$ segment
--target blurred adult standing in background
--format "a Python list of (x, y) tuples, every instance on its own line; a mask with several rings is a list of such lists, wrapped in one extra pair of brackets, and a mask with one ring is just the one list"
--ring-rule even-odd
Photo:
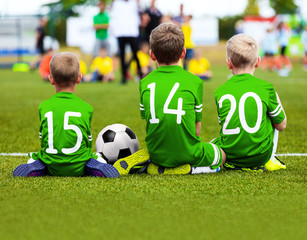
[(149, 37), (151, 33), (151, 31), (155, 28), (161, 23), (162, 13), (156, 8), (155, 4), (156, 0), (152, 0), (151, 3), (150, 7), (143, 12), (149, 16), (149, 21), (147, 25), (146, 27), (145, 25), (145, 41), (149, 42)]
[(96, 38), (96, 40), (94, 50), (94, 58), (98, 55), (101, 48), (106, 48), (109, 53), (109, 51), (108, 34), (109, 21), (109, 17), (108, 15), (105, 11), (106, 5), (104, 1), (98, 1), (100, 2), (96, 5), (99, 7), (99, 14), (95, 15), (93, 19)]
[(173, 20), (176, 25), (180, 27), (181, 27), (185, 20), (184, 9), (184, 5), (182, 4), (180, 4), (180, 11), (179, 15), (174, 17)]
[(142, 74), (140, 64), (137, 55), (138, 47), (139, 27), (140, 23), (139, 8), (139, 0), (114, 0), (112, 4), (111, 15), (110, 30), (114, 36), (118, 39), (118, 43), (120, 52), (120, 58), (122, 74), (122, 84), (127, 84), (127, 70), (128, 66), (125, 60), (125, 48), (128, 43), (132, 51), (133, 58), (137, 64), (137, 68), (139, 77), (142, 78)]
[(35, 47), (38, 54), (32, 62), (31, 61), (30, 68), (33, 70), (37, 67), (41, 60), (45, 52), (44, 43), (45, 33), (45, 29), (44, 29), (47, 22), (47, 19), (42, 17), (42, 18), (39, 19), (39, 25), (36, 29), (36, 36), (35, 34), (36, 42)]
[(280, 49), (279, 63), (282, 69), (279, 70), (278, 74), (281, 76), (286, 77), (288, 76), (291, 69), (292, 69), (292, 65), (290, 60), (286, 54), (286, 50), (289, 44), (289, 42), (291, 35), (291, 31), (286, 25), (284, 22), (281, 22), (277, 25), (278, 41), (279, 39)]

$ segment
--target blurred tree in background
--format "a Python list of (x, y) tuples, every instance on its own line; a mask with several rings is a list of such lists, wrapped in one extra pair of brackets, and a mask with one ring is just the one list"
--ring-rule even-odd
[[(42, 5), (49, 8), (48, 19), (48, 24), (46, 27), (46, 34), (56, 38), (61, 44), (65, 44), (66, 42), (66, 22), (67, 18), (72, 17), (77, 17), (79, 14), (77, 10), (77, 7), (89, 5), (87, 6), (96, 6), (99, 1), (100, 0), (59, 0), (59, 1)], [(101, 0), (108, 3), (112, 2), (110, 0)]]
[[(258, 0), (248, 0), (248, 3), (246, 8), (243, 14), (241, 15), (222, 17), (224, 18), (219, 18), (219, 38), (223, 40), (227, 40), (228, 39), (236, 33), (235, 29), (235, 25), (238, 21), (242, 20), (245, 15), (259, 15), (259, 9)], [(270, 4), (270, 5), (274, 10), (276, 14), (293, 14), (297, 13), (299, 7), (295, 4), (295, 0), (268, 0)]]
[(297, 12), (298, 8), (299, 7), (295, 4), (295, 0), (269, 0), (270, 2), (271, 7), (274, 9), (276, 14), (293, 14)]
[(254, 15), (258, 16), (259, 15), (259, 11), (258, 0), (248, 0), (248, 3), (246, 9), (245, 7), (244, 15), (253, 15), (256, 16)]

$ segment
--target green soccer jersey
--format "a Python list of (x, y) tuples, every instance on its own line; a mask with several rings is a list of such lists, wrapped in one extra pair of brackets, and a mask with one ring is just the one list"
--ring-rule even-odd
[[(93, 20), (94, 24), (108, 24), (109, 22), (109, 17), (105, 11), (94, 16)], [(108, 35), (108, 30), (106, 29), (100, 29), (96, 30), (96, 39), (104, 40), (107, 39)]]
[(279, 123), (284, 120), (285, 114), (281, 106), (277, 101), (276, 92), (271, 84), (263, 80), (256, 78), (250, 74), (239, 74), (232, 77), (224, 84), (216, 89), (215, 96), (219, 120), (221, 127), (219, 140), (215, 143), (221, 147), (225, 151), (227, 158), (227, 162), (240, 167), (255, 167), (265, 164), (269, 159), (272, 153), (273, 145), (273, 128), (272, 123)]
[(196, 131), (195, 122), (200, 122), (202, 117), (203, 82), (200, 78), (186, 71), (181, 66), (162, 66), (157, 69), (141, 80), (140, 87), (140, 103), (141, 117), (147, 121), (145, 141), (152, 160), (155, 163), (167, 167), (175, 167), (187, 163), (192, 165), (196, 165), (201, 161), (204, 156), (204, 149), (201, 143), (200, 137), (196, 136)]
[(96, 158), (98, 157), (91, 152), (92, 139), (91, 130), (91, 123), (93, 108), (74, 94), (67, 92), (59, 92), (39, 105), (40, 130), (39, 132), (41, 140), (41, 151), (32, 154), (32, 158), (36, 160), (39, 159), (46, 163), (48, 170), (51, 175), (62, 176), (82, 176), (84, 173), (84, 164), (91, 158)]

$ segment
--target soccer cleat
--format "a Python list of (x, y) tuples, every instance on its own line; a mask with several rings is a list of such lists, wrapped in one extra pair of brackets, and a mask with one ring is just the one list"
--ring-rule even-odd
[(120, 175), (127, 175), (134, 166), (146, 163), (149, 160), (150, 156), (147, 150), (143, 149), (142, 149), (127, 157), (117, 160), (113, 165), (118, 171)]
[(264, 165), (264, 167), (266, 171), (274, 171), (282, 169), (286, 169), (286, 165), (276, 157), (272, 158)]
[(16, 177), (35, 177), (44, 176), (46, 173), (47, 168), (46, 167), (45, 162), (44, 164), (41, 160), (37, 160), (33, 162), (28, 164), (22, 164), (16, 167), (14, 171), (13, 172), (13, 176)]
[(161, 174), (174, 175), (178, 175), (182, 174), (182, 175), (186, 174), (190, 174), (191, 170), (191, 166), (189, 164), (185, 164), (177, 167), (163, 167), (153, 163), (151, 163), (148, 165), (147, 172), (149, 174), (156, 175)]
[(111, 164), (103, 163), (95, 159), (92, 158), (86, 162), (85, 167), (85, 171), (87, 175), (98, 177), (113, 178), (117, 178), (119, 177), (119, 173), (116, 168), (114, 168)]
[(230, 164), (226, 162), (227, 163), (224, 163), (223, 167), (228, 170), (234, 170), (248, 172), (264, 172), (265, 170), (264, 166), (254, 167), (240, 167)]

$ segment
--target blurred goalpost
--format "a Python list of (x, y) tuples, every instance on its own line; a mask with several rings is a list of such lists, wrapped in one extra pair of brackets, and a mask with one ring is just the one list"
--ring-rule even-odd
[(29, 57), (36, 54), (35, 49), (35, 39), (36, 29), (39, 23), (39, 16), (13, 16), (11, 17), (0, 17), (0, 68), (10, 68), (14, 63), (27, 61)]

